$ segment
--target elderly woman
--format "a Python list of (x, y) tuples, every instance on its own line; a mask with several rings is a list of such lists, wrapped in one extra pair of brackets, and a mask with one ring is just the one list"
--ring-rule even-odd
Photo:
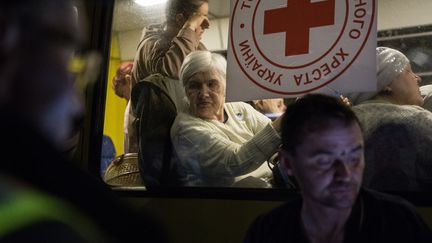
[(353, 109), (358, 117), (364, 129), (366, 166), (364, 176), (364, 184), (369, 187), (384, 190), (418, 190), (432, 186), (432, 129), (432, 113), (420, 107), (424, 102), (419, 90), (420, 77), (412, 71), (408, 58), (399, 51), (384, 47), (378, 47), (376, 51), (377, 59), (377, 92), (359, 93), (347, 95), (354, 105)]
[(385, 47), (379, 47), (376, 49), (377, 61), (377, 91), (375, 92), (360, 93), (350, 94), (349, 97), (350, 101), (354, 104), (382, 102), (400, 105), (417, 105), (419, 106), (423, 105), (423, 99), (420, 93), (419, 86), (421, 78), (412, 71), (410, 62), (406, 56), (397, 50)]
[[(196, 51), (186, 57), (180, 70), (179, 76), (184, 86), (190, 109), (185, 113), (179, 113), (171, 129), (171, 137), (178, 159), (178, 171), (184, 185), (195, 186), (230, 186), (242, 179), (259, 178), (263, 179), (270, 178), (272, 174), (265, 161), (275, 154), (280, 144), (279, 127), (279, 118), (273, 122), (244, 102), (225, 103), (226, 71), (226, 61), (222, 56), (206, 51)], [(258, 183), (251, 186), (260, 186), (265, 184)], [(248, 180), (256, 182), (260, 180)]]

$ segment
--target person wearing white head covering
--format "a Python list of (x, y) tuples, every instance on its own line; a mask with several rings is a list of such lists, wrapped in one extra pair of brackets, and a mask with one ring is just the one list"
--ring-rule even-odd
[(377, 90), (374, 92), (352, 93), (347, 96), (354, 105), (356, 105), (371, 100), (384, 100), (393, 104), (406, 105), (423, 105), (423, 99), (420, 94), (419, 87), (419, 83), (421, 82), (421, 78), (412, 71), (410, 62), (406, 56), (399, 51), (388, 47), (376, 47), (377, 69)]
[(431, 188), (432, 184), (432, 138), (432, 113), (420, 107), (423, 103), (423, 99), (420, 93), (418, 83), (422, 79), (412, 72), (408, 59), (399, 51), (385, 47), (378, 47), (376, 51), (377, 57), (377, 92), (352, 94), (348, 96), (354, 105), (353, 109), (359, 119), (364, 131), (365, 143), (365, 168), (363, 184), (367, 187), (382, 190), (420, 190)]

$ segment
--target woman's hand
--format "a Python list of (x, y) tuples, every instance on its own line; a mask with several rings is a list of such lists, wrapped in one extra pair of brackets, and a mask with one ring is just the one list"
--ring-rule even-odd
[(210, 25), (210, 22), (207, 16), (197, 12), (196, 12), (192, 14), (185, 23), (183, 27), (184, 28), (189, 28), (193, 31), (195, 32), (200, 31), (206, 29), (208, 29)]

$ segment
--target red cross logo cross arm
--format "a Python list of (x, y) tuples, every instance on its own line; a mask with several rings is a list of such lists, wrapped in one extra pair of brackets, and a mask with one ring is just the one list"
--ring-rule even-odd
[(329, 25), (333, 25), (335, 16), (334, 9), (335, 11), (335, 0), (328, 0), (330, 1), (312, 3), (308, 0), (288, 0), (288, 4), (287, 7), (269, 10), (264, 11), (264, 34), (269, 34), (281, 32), (286, 32), (285, 56), (304, 54), (309, 53), (309, 41), (311, 28)]

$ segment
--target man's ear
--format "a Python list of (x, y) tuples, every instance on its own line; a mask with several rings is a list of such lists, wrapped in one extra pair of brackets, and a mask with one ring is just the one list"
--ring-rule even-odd
[(0, 17), (0, 53), (3, 55), (7, 54), (16, 48), (16, 46), (18, 43), (19, 33), (19, 29), (17, 25), (17, 23), (10, 21), (7, 20), (2, 17)]
[(279, 160), (281, 164), (282, 162), (282, 168), (284, 168), (289, 176), (294, 176), (293, 169), (293, 160), (292, 155), (288, 153), (288, 152), (281, 148), (280, 150), (279, 148)]

